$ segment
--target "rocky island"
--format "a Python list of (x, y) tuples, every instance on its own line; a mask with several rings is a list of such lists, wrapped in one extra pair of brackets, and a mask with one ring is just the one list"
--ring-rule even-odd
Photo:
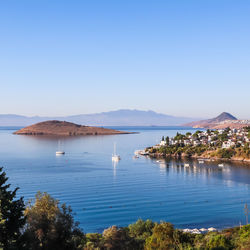
[(73, 136), (94, 135), (103, 135), (124, 134), (128, 134), (131, 132), (118, 131), (116, 130), (99, 127), (84, 126), (64, 121), (51, 120), (49, 121), (41, 122), (21, 129), (15, 132), (14, 133), (14, 134), (21, 135), (36, 135), (57, 136)]

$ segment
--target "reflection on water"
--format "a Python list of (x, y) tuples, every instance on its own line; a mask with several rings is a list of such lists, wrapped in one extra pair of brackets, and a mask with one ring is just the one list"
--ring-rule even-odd
[[(155, 221), (166, 220), (181, 228), (203, 227), (207, 228), (212, 226), (217, 228), (238, 225), (240, 220), (243, 224), (244, 218), (243, 208), (245, 203), (250, 203), (250, 167), (246, 164), (224, 162), (224, 167), (218, 167), (218, 162), (204, 161), (203, 165), (197, 161), (169, 160), (159, 160), (146, 157), (133, 158), (134, 151), (153, 145), (161, 140), (162, 135), (174, 136), (178, 130), (166, 128), (157, 129), (125, 128), (129, 131), (139, 131), (139, 134), (100, 136), (69, 137), (61, 138), (65, 155), (56, 156), (59, 137), (20, 136), (12, 135), (13, 130), (0, 130), (0, 165), (4, 166), (12, 186), (20, 186), (18, 194), (24, 196), (26, 200), (33, 198), (38, 190), (48, 192), (56, 198), (72, 206), (76, 218), (85, 232), (101, 231), (105, 228), (112, 225), (125, 226), (135, 221), (139, 218), (145, 219), (149, 218)], [(117, 142), (117, 150), (121, 156), (121, 161), (115, 163), (111, 160), (114, 142)], [(186, 133), (187, 129), (181, 132)]]
[(161, 172), (164, 171), (168, 172), (171, 170), (172, 173), (175, 173), (196, 176), (203, 176), (207, 178), (212, 177), (221, 179), (225, 181), (233, 180), (237, 180), (237, 182), (244, 183), (250, 185), (250, 181), (249, 177), (250, 171), (250, 163), (235, 162), (233, 163), (228, 161), (223, 163), (223, 167), (219, 166), (220, 161), (206, 161), (202, 164), (197, 160), (185, 160), (163, 159), (154, 159), (153, 157), (152, 162), (156, 163), (159, 167)]
[(117, 167), (119, 162), (117, 161), (112, 161), (113, 171), (113, 175), (115, 179), (116, 175)]

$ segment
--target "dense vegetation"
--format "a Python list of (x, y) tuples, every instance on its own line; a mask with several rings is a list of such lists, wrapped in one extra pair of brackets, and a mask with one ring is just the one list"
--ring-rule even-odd
[(31, 250), (60, 250), (81, 250), (103, 250), (107, 249), (112, 250), (138, 250), (143, 249), (147, 250), (188, 249), (198, 249), (203, 250), (214, 249), (250, 249), (250, 225), (229, 229), (216, 233), (209, 233), (202, 235), (189, 234), (174, 228), (172, 224), (165, 222), (156, 223), (149, 220), (144, 221), (140, 219), (135, 223), (131, 224), (127, 227), (121, 227), (113, 226), (104, 230), (102, 234), (98, 233), (89, 233), (85, 234), (74, 221), (71, 208), (64, 204), (60, 205), (59, 202), (46, 193), (38, 192), (34, 201), (30, 201), (25, 208), (24, 203), (22, 198), (18, 199), (16, 197), (17, 188), (13, 191), (9, 191), (10, 185), (6, 184), (7, 178), (1, 167), (0, 170), (0, 248), (7, 250), (15, 250), (20, 249)]

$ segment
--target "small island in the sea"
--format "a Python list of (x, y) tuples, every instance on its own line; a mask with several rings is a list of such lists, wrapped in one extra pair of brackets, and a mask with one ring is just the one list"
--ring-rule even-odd
[(104, 135), (125, 134), (129, 134), (130, 132), (121, 131), (99, 127), (84, 126), (64, 121), (52, 120), (49, 121), (41, 122), (21, 129), (15, 132), (14, 133), (14, 134), (21, 135), (36, 135), (57, 136), (73, 136), (94, 135)]
[(246, 127), (239, 129), (232, 129), (228, 128), (224, 129), (216, 130), (197, 131), (194, 133), (187, 132), (186, 134), (177, 133), (175, 137), (171, 138), (167, 137), (163, 137), (160, 143), (154, 146), (146, 148), (145, 151), (149, 156), (158, 158), (161, 157), (170, 157), (181, 158), (185, 157), (192, 158), (205, 158), (219, 160), (234, 160), (239, 161), (250, 162), (250, 127)]

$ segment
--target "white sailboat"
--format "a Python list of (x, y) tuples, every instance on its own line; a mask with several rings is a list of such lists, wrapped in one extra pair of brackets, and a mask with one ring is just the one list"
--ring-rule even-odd
[(66, 153), (62, 150), (61, 149), (61, 144), (59, 140), (58, 142), (58, 151), (56, 151), (56, 155), (63, 155)]
[(114, 153), (112, 155), (112, 161), (113, 161), (117, 162), (121, 159), (119, 155), (116, 154), (116, 143), (114, 143)]

